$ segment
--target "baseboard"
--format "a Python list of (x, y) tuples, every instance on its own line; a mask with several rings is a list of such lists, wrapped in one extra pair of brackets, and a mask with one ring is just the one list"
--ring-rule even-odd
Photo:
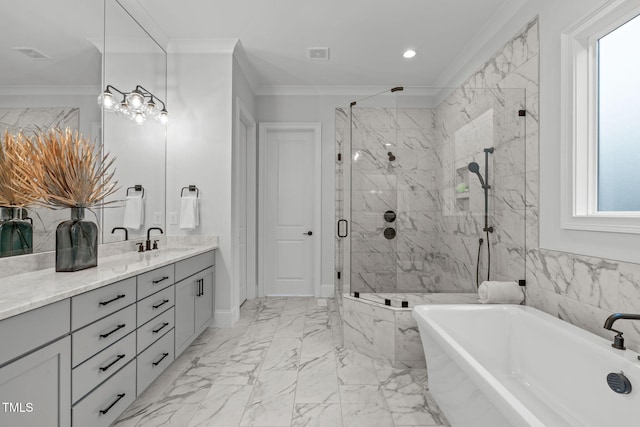
[(323, 298), (330, 298), (334, 297), (334, 284), (332, 283), (330, 284), (321, 284), (321, 292), (320, 297)]
[(223, 310), (217, 309), (215, 310), (214, 319), (212, 326), (221, 328), (232, 327), (239, 318), (239, 307), (231, 310)]

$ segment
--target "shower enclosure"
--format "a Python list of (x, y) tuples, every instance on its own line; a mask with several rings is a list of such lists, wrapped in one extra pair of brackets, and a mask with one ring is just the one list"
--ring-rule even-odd
[(398, 307), (411, 306), (422, 301), (424, 294), (458, 293), (472, 298), (482, 280), (523, 280), (525, 276), (527, 208), (526, 116), (525, 93), (524, 89), (476, 89), (406, 88), (391, 89), (370, 97), (354, 100), (349, 107), (336, 109), (336, 262), (337, 292)]

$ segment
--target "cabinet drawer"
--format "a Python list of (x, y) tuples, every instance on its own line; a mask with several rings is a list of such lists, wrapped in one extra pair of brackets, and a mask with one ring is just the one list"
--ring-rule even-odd
[(170, 332), (164, 335), (161, 339), (156, 342), (137, 357), (137, 387), (138, 393), (142, 393), (151, 383), (157, 377), (170, 365), (174, 358), (174, 333), (172, 329)]
[(136, 369), (136, 365), (133, 360), (125, 367), (96, 389), (72, 408), (72, 418), (73, 426), (109, 427), (126, 408), (135, 400), (136, 394), (136, 386), (135, 381)]
[(66, 299), (0, 321), (0, 343), (4, 343), (0, 347), (0, 366), (15, 358), (57, 338), (69, 333), (70, 329), (70, 300)]
[(140, 326), (137, 331), (137, 352), (140, 353), (169, 331), (174, 328), (174, 308), (171, 308), (158, 316), (144, 325)]
[(161, 291), (154, 294), (142, 300), (137, 302), (137, 325), (140, 326), (146, 323), (159, 314), (174, 306), (174, 300), (175, 294), (174, 286), (171, 286)]
[(210, 251), (203, 254), (198, 255), (176, 263), (175, 266), (175, 280), (179, 281), (184, 279), (205, 269), (214, 265), (215, 255), (215, 251)]
[(127, 306), (136, 301), (136, 278), (133, 277), (101, 288), (72, 297), (71, 305), (72, 315), (72, 330), (76, 330)]
[(158, 291), (170, 285), (174, 284), (174, 265), (172, 264), (137, 276), (138, 299), (141, 299)]
[(84, 328), (73, 333), (72, 338), (72, 366), (76, 366), (82, 362), (120, 339), (136, 329), (136, 318), (135, 305), (130, 306)]
[(136, 356), (136, 333), (130, 333), (129, 335), (112, 345), (75, 368), (72, 372), (72, 400), (74, 403), (111, 376)]

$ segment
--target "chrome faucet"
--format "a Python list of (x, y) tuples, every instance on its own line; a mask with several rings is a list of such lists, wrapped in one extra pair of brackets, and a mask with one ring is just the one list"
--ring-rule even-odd
[(627, 348), (624, 345), (624, 339), (622, 335), (623, 333), (620, 331), (613, 329), (613, 325), (615, 321), (621, 319), (640, 320), (640, 314), (614, 313), (607, 318), (604, 325), (604, 329), (610, 330), (618, 334), (613, 339), (612, 347), (617, 349), (624, 350)]
[[(162, 234), (163, 234), (163, 230), (159, 227), (150, 227), (147, 231), (147, 237), (145, 250), (147, 251), (152, 250), (151, 242), (150, 238), (150, 234), (152, 230), (157, 230)], [(153, 249), (158, 249), (156, 244), (155, 243)]]

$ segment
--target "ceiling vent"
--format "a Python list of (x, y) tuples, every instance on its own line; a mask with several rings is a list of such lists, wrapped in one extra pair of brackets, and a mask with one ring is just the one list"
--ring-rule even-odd
[(329, 58), (329, 48), (327, 47), (318, 47), (314, 48), (309, 48), (308, 51), (308, 55), (309, 59), (314, 60), (328, 60)]
[(13, 47), (12, 49), (22, 53), (32, 59), (37, 60), (46, 60), (51, 59), (51, 58), (40, 51), (36, 49), (28, 47)]

